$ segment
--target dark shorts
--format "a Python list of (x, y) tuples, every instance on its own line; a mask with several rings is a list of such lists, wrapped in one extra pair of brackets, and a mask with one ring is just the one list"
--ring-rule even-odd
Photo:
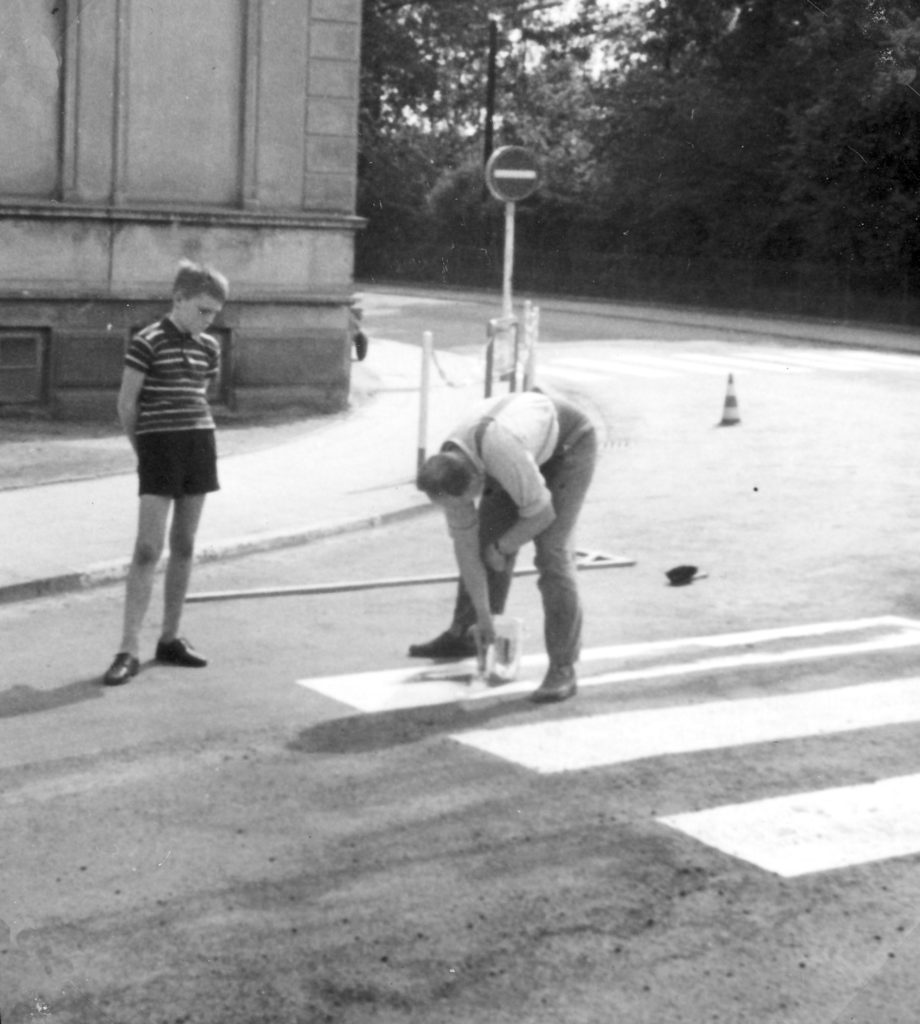
[(139, 493), (175, 498), (203, 494), (219, 490), (215, 432), (209, 429), (139, 434), (137, 438)]

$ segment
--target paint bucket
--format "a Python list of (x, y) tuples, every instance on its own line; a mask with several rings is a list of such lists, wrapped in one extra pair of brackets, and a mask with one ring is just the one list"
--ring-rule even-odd
[(523, 642), (523, 623), (521, 619), (505, 615), (497, 615), (492, 617), (496, 640), (492, 646), (491, 663), (488, 667), (489, 678), (496, 682), (509, 682), (515, 680), (520, 667)]

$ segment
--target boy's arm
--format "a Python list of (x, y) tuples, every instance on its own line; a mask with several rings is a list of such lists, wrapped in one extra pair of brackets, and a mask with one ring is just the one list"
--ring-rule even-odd
[(136, 452), (136, 439), (135, 432), (137, 419), (139, 398), (146, 376), (142, 371), (129, 367), (124, 367), (122, 380), (117, 402), (117, 409), (119, 420), (132, 447)]
[(221, 366), (221, 352), (220, 343), (214, 336), (210, 336), (212, 343), (209, 359), (209, 368), (207, 373), (206, 386), (206, 396), (209, 402), (214, 400), (218, 395), (218, 389)]

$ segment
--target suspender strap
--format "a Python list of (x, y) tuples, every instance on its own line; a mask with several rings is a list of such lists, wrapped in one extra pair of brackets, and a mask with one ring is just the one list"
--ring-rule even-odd
[[(551, 458), (563, 455), (577, 444), (586, 435), (594, 432), (594, 427), (590, 419), (578, 408), (566, 400), (553, 397), (552, 400), (555, 408), (559, 430), (558, 442)], [(507, 395), (495, 405), (490, 414), (481, 418), (476, 427), (474, 434), (474, 449), (478, 457), (482, 461), (482, 442), (486, 431), (494, 419), (509, 401), (516, 397), (516, 392)]]
[(474, 448), (476, 453), (480, 460), (482, 460), (482, 441), (485, 433), (489, 426), (497, 415), (513, 398), (517, 397), (516, 393), (510, 393), (500, 400), (491, 411), (490, 415), (482, 417), (477, 425), (474, 434)]
[(559, 425), (559, 437), (553, 457), (562, 456), (571, 449), (588, 434), (594, 433), (594, 426), (590, 419), (576, 406), (564, 399), (553, 397)]

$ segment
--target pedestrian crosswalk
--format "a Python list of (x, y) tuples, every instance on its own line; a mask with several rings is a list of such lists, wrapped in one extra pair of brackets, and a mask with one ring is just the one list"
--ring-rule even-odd
[[(465, 729), (450, 734), (457, 746), (539, 774), (599, 772), (636, 763), (734, 751), (788, 740), (805, 741), (886, 727), (920, 725), (920, 676), (875, 679), (773, 693), (733, 696), (733, 685), (748, 671), (858, 657), (920, 646), (920, 620), (885, 616), (594, 648), (583, 652), (579, 686), (606, 698), (606, 709), (590, 714), (579, 700), (560, 711), (512, 724)], [(660, 825), (786, 877), (920, 852), (920, 775), (908, 775), (865, 785), (828, 787), (731, 805), (689, 810), (659, 817)], [(531, 692), (540, 678), (546, 656), (533, 654), (522, 660), (523, 681), (492, 687), (477, 681), (473, 663), (395, 669), (298, 681), (301, 685), (367, 714), (440, 704), (503, 700)], [(685, 686), (671, 703), (616, 709), (616, 686), (699, 675), (726, 680), (719, 696), (702, 699)]]
[(661, 817), (659, 821), (700, 841), (781, 876), (789, 878), (920, 853), (920, 774), (911, 774), (859, 785), (836, 787)]
[[(787, 376), (820, 373), (860, 374), (876, 372), (910, 375), (920, 374), (920, 358), (912, 354), (851, 349), (830, 350), (800, 349), (774, 346), (760, 348), (733, 346), (728, 351), (722, 343), (699, 342), (665, 346), (621, 339), (613, 340), (593, 339), (582, 344), (595, 346), (589, 355), (565, 353), (557, 348), (553, 354), (540, 354), (540, 373), (575, 382), (597, 381), (598, 377), (628, 376), (655, 380), (690, 375), (723, 376), (731, 372), (783, 374)], [(697, 350), (705, 344), (710, 351)]]

